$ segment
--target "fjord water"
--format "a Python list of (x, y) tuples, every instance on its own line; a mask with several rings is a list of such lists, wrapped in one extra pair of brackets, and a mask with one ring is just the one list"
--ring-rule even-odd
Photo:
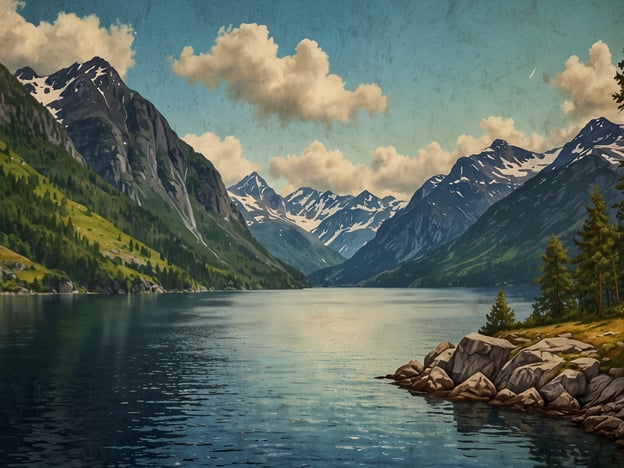
[[(540, 415), (528, 415), (471, 403), (451, 403), (438, 398), (416, 396), (373, 377), (389, 373), (412, 358), (420, 359), (441, 340), (456, 342), (464, 335), (479, 328), (498, 291), (487, 289), (406, 290), (402, 289), (313, 289), (300, 291), (280, 291), (112, 296), (62, 296), (0, 297), (0, 466), (225, 466), (245, 463), (266, 466), (341, 466), (345, 465), (452, 466), (624, 466), (624, 455), (609, 442), (583, 432), (573, 423)], [(535, 290), (508, 289), (508, 300), (519, 318), (527, 317)]]

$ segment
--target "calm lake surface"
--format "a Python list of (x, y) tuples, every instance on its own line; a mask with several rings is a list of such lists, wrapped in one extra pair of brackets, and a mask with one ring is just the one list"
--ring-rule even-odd
[[(68, 296), (0, 297), (0, 466), (226, 466), (244, 464), (267, 466), (339, 466), (352, 465), (443, 466), (624, 466), (624, 453), (607, 441), (584, 433), (574, 424), (540, 415), (528, 415), (471, 403), (450, 403), (438, 398), (419, 397), (373, 377), (390, 373), (413, 357), (421, 359), (443, 339), (457, 343), (461, 337), (481, 327), (498, 291), (491, 289), (312, 289), (300, 291), (278, 291), (114, 296)], [(527, 317), (535, 290), (509, 289), (506, 297), (520, 319)]]

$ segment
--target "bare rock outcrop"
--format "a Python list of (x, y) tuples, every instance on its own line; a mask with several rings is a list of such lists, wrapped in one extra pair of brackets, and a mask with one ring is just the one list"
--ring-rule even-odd
[(492, 337), (476, 333), (471, 333), (462, 339), (456, 349), (447, 367), (451, 378), (458, 384), (462, 383), (479, 371), (490, 380), (493, 380), (506, 361), (510, 352), (516, 347), (507, 340)]
[[(414, 360), (398, 368), (395, 373), (386, 377), (394, 379), (396, 384), (413, 392), (441, 395), (452, 401), (484, 401), (494, 406), (506, 407), (522, 411), (543, 411), (553, 415), (570, 415), (574, 422), (581, 424), (586, 431), (601, 434), (616, 439), (616, 443), (624, 446), (624, 378), (617, 368), (610, 374), (600, 373), (600, 362), (592, 356), (597, 350), (591, 345), (574, 339), (569, 335), (543, 339), (523, 349), (519, 349), (507, 340), (472, 333), (463, 338), (456, 348), (450, 342), (442, 342), (425, 357), (424, 364)], [(508, 358), (512, 351), (516, 351), (511, 359)]]

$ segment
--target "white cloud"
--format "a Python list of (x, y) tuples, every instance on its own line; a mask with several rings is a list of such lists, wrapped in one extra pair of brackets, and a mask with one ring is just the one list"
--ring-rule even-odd
[(30, 66), (41, 74), (49, 74), (75, 62), (84, 62), (95, 56), (99, 56), (107, 60), (124, 78), (128, 69), (134, 65), (132, 44), (134, 39), (134, 32), (132, 26), (121, 24), (112, 25), (108, 28), (100, 26), (99, 17), (91, 15), (81, 18), (72, 13), (60, 12), (53, 23), (41, 21), (37, 26), (25, 20), (18, 11), (24, 3), (14, 0), (0, 0), (0, 62), (13, 71), (24, 66)]
[(253, 172), (261, 170), (261, 165), (253, 163), (242, 157), (243, 150), (240, 141), (232, 136), (227, 136), (222, 140), (214, 133), (207, 132), (201, 135), (187, 134), (182, 139), (194, 148), (198, 152), (204, 155), (216, 167), (227, 187), (239, 181), (245, 176)]
[[(447, 151), (436, 141), (431, 142), (413, 156), (401, 155), (394, 146), (378, 147), (371, 152), (371, 158), (368, 164), (353, 164), (339, 149), (329, 150), (319, 141), (315, 141), (299, 155), (272, 158), (269, 165), (270, 177), (286, 179), (287, 184), (282, 192), (287, 193), (302, 186), (309, 186), (321, 190), (329, 190), (342, 194), (356, 194), (366, 189), (379, 196), (391, 195), (407, 201), (419, 187), (430, 177), (439, 174), (447, 174), (457, 159), (462, 156), (478, 153), (487, 147), (496, 139), (504, 139), (513, 145), (536, 151), (549, 149), (547, 139), (536, 134), (527, 135), (515, 128), (514, 119), (491, 116), (481, 122), (482, 134), (478, 137), (465, 134), (458, 136), (454, 149)], [(558, 134), (559, 139), (565, 137)]]
[(569, 96), (561, 106), (562, 111), (574, 122), (586, 123), (590, 119), (602, 116), (615, 121), (620, 121), (622, 117), (618, 112), (616, 103), (612, 99), (612, 94), (618, 91), (617, 83), (614, 79), (616, 72), (608, 45), (601, 41), (596, 41), (589, 50), (588, 58), (585, 62), (581, 62), (578, 56), (574, 55), (568, 58), (564, 66), (564, 70), (558, 73), (551, 81), (552, 85)]
[(191, 46), (184, 47), (178, 59), (173, 61), (172, 68), (175, 73), (184, 77), (191, 83), (199, 83), (210, 89), (216, 89), (224, 82), (229, 96), (233, 101), (245, 101), (255, 107), (260, 117), (278, 116), (283, 125), (293, 120), (322, 122), (329, 125), (332, 121), (348, 122), (362, 109), (372, 114), (383, 112), (387, 109), (387, 98), (376, 84), (361, 84), (353, 91), (347, 90), (341, 77), (329, 73), (329, 57), (314, 40), (304, 39), (298, 43), (294, 55), (278, 57), (278, 46), (270, 36), (267, 26), (254, 24), (241, 24), (239, 28), (221, 29), (214, 45), (209, 52), (196, 54)]
[(353, 164), (338, 150), (327, 150), (320, 142), (315, 141), (299, 155), (273, 158), (270, 163), (270, 176), (287, 180), (286, 190), (307, 186), (343, 193), (355, 194), (366, 188), (379, 196), (391, 194), (403, 199), (409, 199), (415, 190), (431, 176), (448, 172), (458, 157), (479, 153), (496, 139), (503, 139), (513, 145), (537, 152), (541, 152), (560, 146), (575, 136), (590, 119), (603, 116), (616, 122), (622, 122), (624, 114), (619, 112), (611, 95), (618, 90), (614, 78), (616, 70), (607, 44), (598, 41), (590, 48), (587, 61), (582, 63), (577, 56), (572, 56), (566, 61), (563, 70), (548, 82), (568, 96), (561, 108), (569, 121), (568, 127), (554, 129), (541, 135), (536, 133), (528, 135), (516, 128), (514, 119), (491, 115), (480, 122), (481, 134), (477, 136), (462, 134), (456, 138), (455, 147), (447, 151), (435, 140), (419, 150), (415, 156), (401, 155), (394, 146), (380, 147), (371, 152), (371, 161), (367, 164)]

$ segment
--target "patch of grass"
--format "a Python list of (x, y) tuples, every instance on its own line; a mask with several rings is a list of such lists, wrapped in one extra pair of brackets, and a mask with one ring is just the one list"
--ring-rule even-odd
[[(597, 349), (597, 357), (601, 362), (601, 370), (605, 372), (614, 367), (624, 367), (624, 318), (614, 318), (590, 322), (582, 321), (573, 321), (529, 328), (521, 328), (509, 331), (499, 332), (496, 336), (513, 342), (519, 336), (531, 340), (521, 345), (520, 349), (530, 346), (542, 339), (556, 337), (565, 333), (570, 333), (574, 339), (591, 344)], [(566, 360), (573, 360), (580, 355), (566, 355)]]
[[(43, 266), (11, 250), (4, 246), (0, 245), (0, 265), (4, 266), (12, 270), (20, 281), (30, 284), (37, 280), (41, 280), (45, 274), (52, 272)], [(15, 263), (20, 263), (26, 266), (23, 270), (19, 270), (12, 268)]]

